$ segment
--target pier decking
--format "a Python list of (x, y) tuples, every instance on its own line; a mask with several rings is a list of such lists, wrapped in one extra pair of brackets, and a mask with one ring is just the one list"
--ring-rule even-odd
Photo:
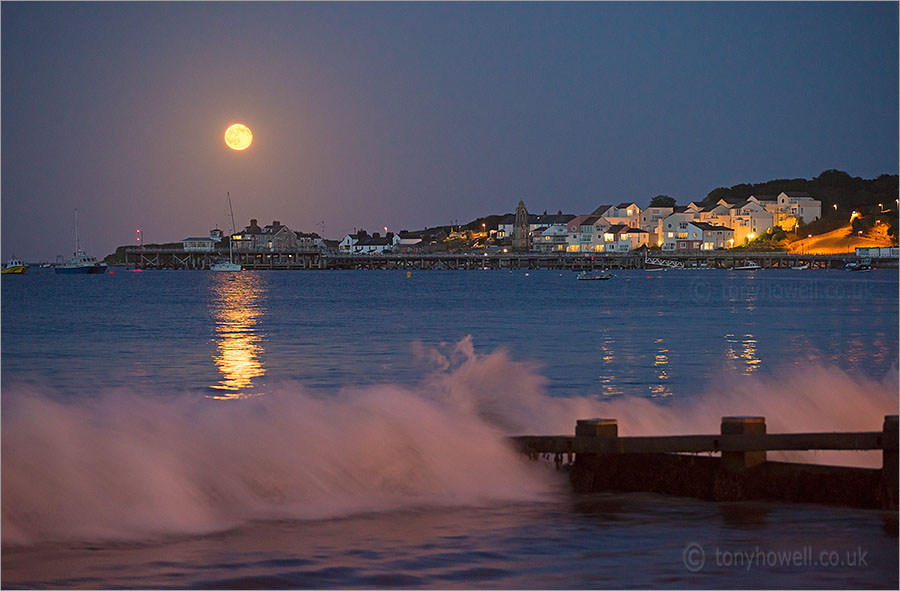
[[(609, 269), (645, 269), (649, 263), (677, 268), (716, 268), (727, 269), (754, 261), (764, 268), (787, 268), (804, 264), (812, 268), (840, 268), (845, 261), (860, 260), (856, 256), (848, 254), (830, 255), (809, 255), (780, 252), (716, 251), (684, 253), (651, 252), (648, 259), (643, 253), (549, 254), (526, 253), (392, 254), (373, 255), (293, 251), (289, 252), (236, 252), (233, 259), (245, 269), (256, 270), (401, 269), (411, 270), (546, 269), (579, 271)], [(126, 249), (124, 264), (144, 269), (208, 269), (211, 263), (228, 254), (212, 251), (186, 251), (178, 249), (159, 249), (133, 247)], [(876, 267), (898, 267), (898, 259), (873, 259)]]

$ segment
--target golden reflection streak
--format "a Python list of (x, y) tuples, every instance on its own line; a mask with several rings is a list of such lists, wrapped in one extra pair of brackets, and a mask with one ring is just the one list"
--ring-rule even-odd
[(215, 277), (211, 290), (211, 312), (216, 325), (214, 339), (218, 351), (212, 359), (223, 376), (217, 385), (211, 386), (223, 393), (210, 398), (223, 399), (235, 399), (256, 395), (243, 391), (253, 386), (253, 380), (264, 375), (265, 370), (259, 359), (264, 352), (256, 323), (265, 311), (260, 302), (264, 289), (258, 277), (251, 273), (242, 273), (233, 279), (231, 275), (220, 275)]
[(757, 355), (757, 342), (751, 334), (745, 334), (741, 343), (743, 350), (740, 357), (744, 360), (745, 368), (744, 375), (746, 375), (757, 370), (761, 361)]
[[(657, 346), (657, 350), (654, 360), (654, 368), (659, 371), (658, 379), (663, 382), (668, 379), (666, 367), (669, 363), (668, 356), (669, 350), (664, 346), (662, 338), (657, 338), (655, 342)], [(655, 385), (650, 386), (651, 398), (671, 397), (673, 393), (669, 387), (664, 383), (660, 383)]]

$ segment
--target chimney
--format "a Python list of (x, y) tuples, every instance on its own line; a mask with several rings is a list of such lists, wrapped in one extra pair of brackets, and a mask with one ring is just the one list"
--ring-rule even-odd
[(273, 228), (278, 228), (281, 226), (280, 221), (276, 220), (272, 223)]
[(251, 219), (250, 222), (250, 227), (254, 227), (257, 226), (257, 219)]

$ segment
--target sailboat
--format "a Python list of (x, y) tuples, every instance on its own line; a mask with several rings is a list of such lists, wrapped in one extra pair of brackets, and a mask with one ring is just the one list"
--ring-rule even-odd
[(75, 224), (75, 251), (72, 258), (56, 266), (54, 271), (58, 274), (105, 274), (109, 268), (106, 264), (98, 262), (95, 257), (87, 255), (80, 247), (78, 228), (78, 210), (75, 208), (74, 220)]
[(229, 261), (219, 258), (210, 265), (210, 270), (220, 272), (238, 272), (242, 270), (241, 265), (233, 261), (233, 244), (232, 237), (234, 233), (234, 222), (232, 205), (230, 197), (230, 192), (228, 192), (227, 197), (229, 208), (229, 232), (228, 236), (229, 242)]

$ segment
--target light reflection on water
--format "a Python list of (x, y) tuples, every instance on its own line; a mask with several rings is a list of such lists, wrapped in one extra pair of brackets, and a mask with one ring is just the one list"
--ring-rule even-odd
[(258, 327), (258, 321), (266, 313), (265, 296), (267, 286), (263, 274), (247, 273), (217, 275), (210, 288), (209, 308), (214, 322), (213, 340), (217, 346), (213, 360), (221, 375), (219, 382), (211, 387), (219, 391), (212, 398), (229, 399), (242, 398), (260, 393), (252, 391), (256, 379), (261, 378), (266, 370), (261, 360), (264, 353), (263, 342), (265, 336)]
[(728, 365), (731, 369), (739, 371), (743, 375), (749, 375), (760, 368), (762, 362), (757, 353), (757, 341), (753, 334), (745, 334), (741, 336), (737, 336), (733, 334), (726, 334), (725, 337), (726, 342), (725, 355)]
[(669, 363), (669, 351), (662, 338), (655, 339), (656, 351), (653, 365), (658, 374), (656, 377), (660, 382), (649, 387), (652, 398), (662, 398), (671, 397), (673, 394), (672, 390), (667, 386), (665, 382), (669, 377), (667, 371), (667, 367)]

